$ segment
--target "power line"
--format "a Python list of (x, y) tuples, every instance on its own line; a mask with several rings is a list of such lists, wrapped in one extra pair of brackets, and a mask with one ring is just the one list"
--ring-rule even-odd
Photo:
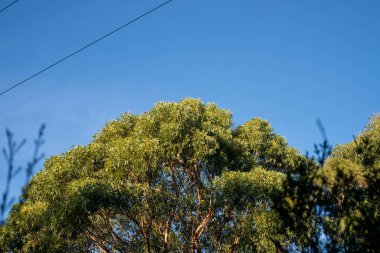
[(0, 10), (0, 13), (4, 11), (10, 7), (14, 4), (20, 0), (16, 0), (6, 6)]
[(122, 29), (135, 22), (149, 14), (150, 14), (155, 11), (167, 4), (173, 1), (174, 0), (169, 0), (165, 2), (148, 11), (141, 15), (126, 23), (119, 27), (104, 35), (92, 42), (75, 51), (72, 53), (61, 59), (41, 70), (21, 81), (8, 88), (0, 93), (0, 96), (3, 95), (8, 92), (20, 85), (21, 85), (35, 77), (52, 68), (62, 62), (68, 59), (84, 50), (97, 43)]

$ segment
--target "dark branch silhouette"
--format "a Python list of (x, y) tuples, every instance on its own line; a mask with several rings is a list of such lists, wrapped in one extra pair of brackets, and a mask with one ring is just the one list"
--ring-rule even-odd
[(30, 179), (33, 174), (33, 171), (36, 165), (43, 159), (45, 155), (44, 153), (40, 154), (39, 153), (41, 147), (44, 143), (43, 136), (46, 125), (44, 124), (42, 124), (39, 130), (37, 138), (34, 142), (34, 150), (32, 159), (28, 163), (26, 167), (26, 183), (28, 183)]
[[(316, 160), (322, 167), (326, 160), (331, 154), (333, 146), (330, 144), (324, 127), (320, 119), (318, 118), (317, 117), (316, 123), (320, 133), (322, 137), (322, 143), (316, 144), (314, 144), (314, 155), (309, 158)], [(309, 157), (309, 152), (307, 151), (305, 155), (307, 156), (305, 157)]]
[[(7, 169), (7, 173), (5, 185), (5, 188), (2, 195), (2, 200), (0, 204), (0, 224), (3, 224), (5, 220), (5, 217), (9, 209), (16, 200), (15, 196), (10, 199), (10, 187), (13, 180), (22, 170), (23, 168), (22, 166), (16, 167), (15, 162), (15, 158), (19, 151), (23, 148), (26, 143), (26, 139), (24, 139), (19, 143), (14, 140), (14, 134), (8, 129), (6, 129), (6, 134), (7, 144), (6, 148), (3, 148), (2, 151), (4, 158), (6, 162)], [(33, 174), (33, 171), (39, 161), (43, 160), (44, 154), (39, 154), (41, 146), (44, 144), (43, 136), (45, 127), (45, 124), (42, 124), (38, 132), (37, 138), (34, 142), (34, 150), (32, 158), (27, 164), (25, 168), (26, 174), (26, 181), (27, 183)]]
[(327, 135), (325, 129), (322, 124), (321, 120), (318, 118), (316, 121), (317, 125), (323, 139), (323, 142), (320, 144), (314, 144), (314, 152), (316, 155), (316, 159), (321, 166), (322, 166), (331, 153), (332, 151), (332, 147), (329, 143)]

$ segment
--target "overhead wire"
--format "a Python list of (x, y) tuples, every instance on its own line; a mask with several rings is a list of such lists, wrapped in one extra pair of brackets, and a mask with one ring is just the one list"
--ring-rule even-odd
[(21, 81), (15, 84), (4, 90), (0, 93), (0, 97), (1, 96), (9, 92), (19, 86), (25, 83), (35, 77), (50, 69), (64, 61), (70, 58), (84, 50), (97, 43), (131, 24), (148, 15), (164, 6), (173, 1), (174, 0), (169, 0), (155, 7), (126, 23), (122, 25), (108, 33), (102, 36), (88, 44), (75, 51), (68, 55), (55, 62), (39, 71), (33, 74)]
[(20, 0), (15, 0), (9, 4), (1, 9), (0, 8), (0, 13), (11, 7), (12, 5), (19, 1)]

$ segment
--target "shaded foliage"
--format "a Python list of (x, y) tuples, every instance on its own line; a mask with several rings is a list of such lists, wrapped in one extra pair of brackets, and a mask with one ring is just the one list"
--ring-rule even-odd
[(320, 196), (318, 203), (323, 211), (323, 227), (329, 237), (329, 241), (327, 246), (330, 251), (341, 252), (377, 252), (380, 247), (378, 236), (380, 232), (380, 192), (379, 188), (380, 182), (380, 117), (375, 115), (363, 133), (356, 137), (354, 141), (345, 145), (341, 145), (335, 148), (330, 159), (327, 160), (326, 165), (315, 175), (315, 183), (320, 189)]

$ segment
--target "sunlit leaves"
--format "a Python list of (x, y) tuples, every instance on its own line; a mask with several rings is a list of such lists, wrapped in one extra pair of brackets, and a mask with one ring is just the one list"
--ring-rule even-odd
[(92, 142), (85, 146), (78, 146), (61, 155), (52, 157), (45, 162), (44, 168), (30, 182), (23, 197), (26, 201), (15, 206), (5, 226), (1, 227), (0, 242), (1, 249), (17, 252), (280, 252), (291, 250), (312, 250), (322, 228), (328, 238), (329, 248), (343, 251), (349, 246), (356, 245), (358, 250), (372, 245), (369, 236), (378, 232), (379, 210), (379, 130), (380, 120), (375, 117), (367, 128), (353, 143), (338, 147), (323, 168), (288, 145), (284, 138), (276, 134), (267, 121), (256, 118), (234, 129), (231, 113), (212, 104), (205, 104), (195, 99), (186, 99), (176, 103), (159, 102), (149, 111), (140, 115), (124, 114), (118, 119), (107, 123), (103, 130), (96, 134)]

